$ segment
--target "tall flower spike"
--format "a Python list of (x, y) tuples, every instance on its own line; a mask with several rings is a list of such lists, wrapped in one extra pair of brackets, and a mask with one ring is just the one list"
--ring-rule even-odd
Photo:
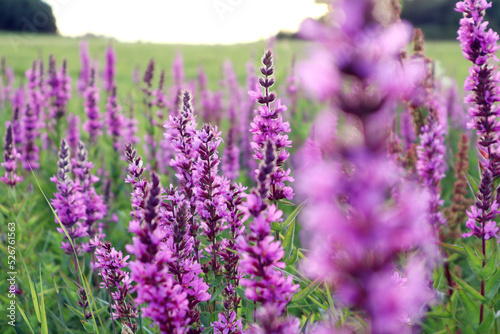
[(85, 39), (80, 42), (80, 54), (81, 68), (79, 78), (77, 82), (77, 88), (80, 94), (83, 96), (90, 82), (91, 78), (91, 67), (90, 62), (91, 62), (89, 49), (87, 41)]
[(107, 48), (105, 54), (105, 65), (104, 69), (103, 76), (104, 89), (110, 94), (116, 85), (115, 83), (116, 61), (116, 54), (112, 45), (110, 44)]
[(498, 143), (498, 137), (497, 133), (500, 129), (497, 119), (498, 111), (493, 104), (500, 101), (499, 83), (500, 78), (498, 73), (493, 66), (489, 64), (489, 60), (498, 60), (495, 55), (499, 48), (497, 44), (499, 38), (498, 34), (490, 29), (486, 32), (487, 24), (484, 20), (484, 14), (486, 9), (492, 6), (484, 0), (465, 0), (457, 3), (456, 10), (463, 13), (464, 17), (460, 21), (460, 28), (458, 32), (458, 39), (461, 43), (463, 54), (472, 64), (464, 88), (471, 93), (465, 99), (466, 103), (473, 103), (473, 105), (469, 110), (471, 121), (468, 126), (475, 129), (478, 133), (479, 137), (479, 143), (482, 147), (487, 148)]
[(134, 334), (137, 329), (136, 323), (132, 320), (138, 317), (137, 311), (135, 307), (131, 302), (127, 301), (131, 287), (131, 280), (128, 272), (121, 269), (128, 266), (127, 261), (129, 257), (128, 255), (124, 257), (121, 251), (117, 251), (109, 242), (105, 242), (101, 240), (96, 236), (91, 242), (92, 247), (95, 247), (95, 268), (99, 270), (99, 275), (101, 278), (100, 289), (107, 289), (112, 299), (112, 313), (111, 315), (113, 319), (120, 319), (122, 324), (128, 326)]
[(188, 316), (189, 306), (188, 297), (182, 286), (176, 283), (172, 275), (168, 273), (168, 264), (174, 261), (172, 253), (166, 248), (162, 246), (162, 241), (166, 236), (166, 231), (160, 225), (160, 197), (161, 189), (159, 177), (153, 172), (148, 188), (142, 217), (135, 217), (130, 224), (130, 231), (134, 233), (133, 244), (126, 246), (127, 251), (137, 258), (129, 264), (132, 279), (137, 283), (133, 289), (137, 294), (135, 300), (136, 304), (147, 303), (146, 307), (142, 309), (144, 317), (149, 317), (159, 326), (161, 334), (182, 334), (187, 332), (187, 327), (190, 320)]
[(23, 177), (16, 175), (17, 168), (17, 164), (16, 160), (19, 159), (20, 155), (17, 151), (15, 145), (13, 129), (12, 125), (9, 121), (6, 128), (6, 133), (4, 139), (4, 154), (3, 152), (4, 162), (1, 163), (1, 165), (5, 170), (5, 174), (0, 179), (4, 183), (12, 187), (14, 187), (18, 183), (23, 181)]
[(169, 271), (173, 276), (175, 281), (182, 286), (184, 290), (188, 295), (190, 324), (192, 333), (199, 333), (203, 330), (200, 325), (200, 309), (197, 305), (201, 302), (209, 300), (211, 296), (208, 292), (209, 287), (200, 276), (202, 273), (201, 265), (197, 262), (193, 252), (194, 241), (189, 232), (189, 224), (190, 217), (189, 208), (189, 204), (179, 192), (171, 186), (165, 193), (165, 199), (168, 201), (163, 203), (165, 216), (166, 227), (168, 235), (166, 242), (167, 247), (171, 250), (174, 260), (169, 265)]
[(437, 118), (436, 110), (431, 109), (427, 120), (427, 124), (422, 127), (420, 137), (420, 143), (417, 149), (417, 155), (418, 159), (416, 164), (416, 168), (423, 184), (428, 189), (430, 194), (428, 211), (429, 217), (429, 221), (436, 229), (441, 225), (446, 224), (446, 220), (441, 210), (441, 208), (444, 202), (440, 197), (441, 192), (440, 181), (445, 176), (444, 172), (445, 168), (445, 152), (446, 148), (444, 144), (444, 132), (442, 126)]
[(106, 106), (106, 113), (105, 115), (107, 127), (107, 131), (108, 135), (112, 138), (113, 143), (113, 147), (117, 152), (120, 148), (120, 143), (119, 141), (121, 137), (123, 124), (123, 116), (121, 112), (121, 107), (118, 101), (117, 94), (117, 89), (115, 85), (111, 90), (108, 99)]
[[(85, 219), (85, 206), (82, 200), (80, 191), (78, 184), (73, 181), (70, 177), (71, 168), (70, 159), (70, 151), (66, 141), (63, 139), (59, 150), (58, 171), (50, 180), (56, 184), (57, 191), (54, 195), (54, 199), (51, 200), (51, 203), (54, 208), (56, 215), (55, 222), (60, 223), (64, 226), (73, 242), (75, 249), (73, 249), (69, 242), (63, 242), (61, 248), (68, 254), (72, 254), (74, 250), (77, 254), (80, 252), (80, 246), (76, 244), (75, 239), (87, 236), (87, 229), (83, 223)], [(61, 233), (65, 235), (63, 229), (58, 227), (57, 230)]]
[(287, 110), (286, 106), (280, 104), (280, 100), (276, 101), (276, 94), (270, 91), (275, 82), (273, 75), (274, 71), (272, 53), (268, 50), (262, 58), (263, 67), (260, 70), (264, 78), (259, 78), (260, 87), (256, 85), (256, 90), (249, 92), (250, 97), (262, 105), (255, 111), (256, 115), (250, 129), (253, 134), (253, 141), (251, 144), (254, 151), (254, 158), (260, 161), (264, 161), (264, 154), (265, 144), (268, 139), (272, 141), (276, 151), (276, 167), (269, 179), (269, 200), (273, 201), (277, 201), (285, 198), (290, 200), (294, 197), (292, 187), (286, 186), (286, 182), (292, 182), (293, 178), (289, 176), (290, 169), (285, 170), (284, 165), (290, 154), (285, 149), (291, 146), (291, 142), (288, 138), (287, 133), (291, 131), (288, 122), (283, 122), (282, 117), (282, 113)]
[[(103, 198), (103, 196), (97, 194), (94, 184), (100, 179), (91, 173), (91, 169), (93, 168), (93, 163), (87, 160), (88, 153), (83, 142), (79, 141), (76, 157), (72, 161), (72, 169), (78, 181), (78, 190), (80, 193), (83, 204), (85, 207), (85, 221), (84, 225), (87, 231), (88, 235), (92, 238), (98, 231), (96, 223), (104, 218), (107, 213), (107, 208)], [(90, 252), (91, 250), (87, 242), (81, 245), (84, 251)]]
[(23, 132), (25, 137), (25, 141), (21, 156), (22, 160), (22, 165), (25, 170), (38, 169), (40, 165), (39, 160), (39, 156), (40, 148), (36, 145), (36, 140), (39, 136), (38, 123), (38, 118), (33, 109), (28, 103), (25, 108), (24, 115), (24, 119), (23, 123), (24, 127)]
[(194, 165), (198, 158), (198, 153), (196, 139), (196, 123), (192, 108), (191, 99), (191, 94), (187, 91), (182, 92), (182, 108), (177, 116), (170, 115), (170, 121), (165, 124), (166, 130), (164, 136), (169, 141), (174, 152), (174, 158), (170, 161), (170, 165), (175, 171), (183, 193), (190, 206), (190, 231), (191, 235), (194, 239), (194, 249), (197, 261), (199, 261), (199, 246), (198, 233), (200, 228), (199, 224), (194, 218), (196, 211), (196, 203), (197, 199), (195, 192), (196, 181), (193, 176), (195, 167)]
[(240, 165), (239, 166), (240, 151), (237, 143), (238, 125), (236, 117), (235, 109), (234, 105), (229, 105), (229, 117), (230, 127), (228, 131), (226, 143), (224, 150), (222, 165), (222, 170), (224, 174), (228, 179), (233, 180), (237, 179), (239, 175)]
[(90, 78), (90, 82), (88, 86), (85, 91), (84, 95), (85, 99), (84, 108), (87, 115), (87, 119), (83, 125), (84, 130), (88, 132), (89, 136), (90, 143), (93, 144), (97, 143), (98, 137), (102, 134), (102, 130), (103, 126), (102, 117), (101, 113), (99, 109), (99, 101), (100, 97), (98, 88), (95, 81), (95, 72), (92, 68)]
[(207, 249), (211, 255), (211, 259), (208, 264), (215, 275), (219, 275), (220, 267), (220, 258), (221, 245), (220, 234), (223, 229), (223, 224), (226, 214), (226, 205), (225, 201), (226, 183), (218, 174), (218, 169), (220, 162), (217, 149), (222, 140), (217, 128), (209, 125), (205, 125), (197, 132), (198, 150), (198, 160), (195, 166), (197, 183), (195, 190), (197, 201), (197, 212), (200, 218), (203, 230), (209, 242)]

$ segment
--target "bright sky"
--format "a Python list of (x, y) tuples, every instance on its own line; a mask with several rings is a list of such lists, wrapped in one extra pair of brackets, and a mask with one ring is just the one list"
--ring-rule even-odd
[(280, 30), (296, 30), (303, 19), (307, 17), (318, 17), (326, 11), (325, 5), (314, 4), (314, 0), (43, 0), (52, 6), (60, 32), (64, 35), (79, 36), (88, 32), (117, 38), (122, 41), (138, 41), (166, 43), (185, 43), (228, 44), (253, 41), (269, 37)]

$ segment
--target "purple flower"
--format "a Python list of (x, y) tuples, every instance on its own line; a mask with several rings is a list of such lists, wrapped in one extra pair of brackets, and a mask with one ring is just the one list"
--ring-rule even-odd
[[(93, 168), (93, 164), (87, 160), (87, 151), (84, 144), (80, 141), (77, 148), (76, 157), (72, 161), (72, 170), (75, 176), (75, 185), (77, 185), (81, 200), (85, 208), (85, 220), (84, 225), (88, 234), (91, 238), (98, 232), (96, 223), (104, 218), (107, 213), (107, 208), (105, 203), (103, 197), (97, 194), (94, 184), (99, 181), (99, 178), (91, 174), (91, 169)], [(85, 244), (83, 248), (88, 249)]]
[(488, 62), (491, 59), (498, 60), (495, 55), (498, 49), (497, 43), (499, 38), (498, 34), (490, 29), (486, 31), (488, 23), (484, 21), (484, 13), (487, 8), (491, 7), (491, 3), (488, 3), (484, 0), (466, 0), (457, 3), (456, 10), (465, 14), (460, 21), (460, 28), (458, 32), (458, 39), (461, 43), (463, 53), (466, 59), (470, 60), (473, 64), (469, 71), (469, 75), (466, 81), (464, 89), (471, 92), (465, 99), (466, 103), (471, 103), (475, 104), (469, 110), (471, 121), (467, 126), (477, 130), (479, 137), (479, 144), (484, 147), (488, 147), (494, 145), (498, 142), (498, 137), (497, 132), (500, 128), (496, 119), (498, 112), (493, 103), (500, 101), (499, 83), (500, 76)]
[(51, 56), (49, 62), (49, 77), (47, 82), (49, 89), (47, 93), (50, 104), (50, 110), (49, 115), (50, 119), (58, 120), (59, 119), (66, 114), (66, 110), (68, 102), (71, 96), (71, 78), (67, 72), (67, 63), (65, 59), (59, 71), (57, 71), (56, 62), (52, 55)]
[(116, 85), (115, 83), (116, 61), (116, 54), (111, 44), (107, 48), (105, 54), (105, 65), (104, 69), (103, 76), (104, 89), (110, 94)]
[(66, 131), (66, 139), (70, 148), (72, 152), (76, 152), (80, 141), (80, 117), (76, 115), (72, 114), (69, 114), (67, 118), (67, 123), (68, 123)]
[(203, 231), (207, 238), (209, 243), (208, 250), (211, 255), (211, 259), (208, 264), (215, 275), (219, 274), (220, 267), (219, 256), (221, 248), (220, 234), (223, 229), (223, 223), (227, 214), (226, 200), (225, 195), (226, 194), (227, 182), (218, 175), (218, 170), (220, 162), (217, 149), (222, 140), (217, 128), (209, 125), (204, 125), (196, 134), (198, 158), (195, 166), (196, 187), (194, 191), (197, 199), (197, 213), (200, 218)]
[(222, 163), (222, 170), (224, 174), (228, 179), (233, 180), (237, 179), (239, 174), (240, 167), (239, 162), (240, 151), (237, 144), (238, 123), (236, 118), (235, 109), (233, 105), (229, 105), (229, 116), (230, 126), (227, 137), (226, 144), (224, 151)]
[(264, 77), (259, 80), (260, 86), (256, 86), (255, 91), (250, 91), (249, 94), (251, 98), (257, 101), (262, 105), (255, 111), (256, 115), (251, 126), (251, 131), (253, 134), (253, 141), (251, 145), (254, 150), (254, 158), (259, 161), (264, 161), (264, 151), (266, 142), (270, 141), (275, 148), (276, 152), (276, 157), (275, 168), (268, 179), (269, 185), (269, 193), (268, 198), (272, 201), (277, 201), (285, 198), (291, 200), (293, 197), (293, 190), (284, 182), (292, 182), (293, 178), (289, 176), (290, 169), (285, 170), (284, 165), (289, 156), (286, 148), (291, 146), (291, 142), (286, 133), (290, 132), (289, 123), (282, 120), (282, 113), (287, 110), (285, 105), (281, 105), (280, 100), (276, 101), (276, 95), (268, 89), (274, 85), (275, 80), (273, 76), (274, 72), (272, 55), (269, 50), (262, 59), (263, 66), (260, 70)]
[(442, 126), (437, 118), (436, 110), (431, 108), (429, 116), (427, 119), (427, 124), (422, 127), (420, 137), (420, 143), (417, 147), (417, 156), (416, 169), (424, 186), (428, 189), (430, 194), (428, 211), (429, 215), (429, 222), (437, 229), (439, 225), (446, 224), (446, 220), (440, 209), (444, 202), (440, 197), (441, 190), (440, 185), (440, 181), (445, 175), (444, 173), (446, 165), (445, 158), (446, 148), (444, 142), (444, 132)]
[(194, 245), (195, 255), (198, 261), (199, 257), (198, 251), (199, 243), (197, 239), (199, 224), (194, 218), (196, 211), (196, 203), (197, 199), (195, 192), (196, 180), (194, 176), (195, 164), (198, 158), (198, 150), (196, 136), (196, 123), (191, 104), (191, 96), (189, 92), (185, 91), (182, 95), (182, 108), (177, 116), (170, 115), (170, 121), (165, 124), (166, 130), (164, 136), (169, 143), (174, 153), (174, 157), (170, 162), (171, 167), (173, 168), (180, 183), (181, 190), (189, 204), (191, 217), (190, 222), (190, 231), (191, 235), (194, 239)]
[(114, 86), (109, 93), (108, 100), (106, 106), (106, 111), (105, 115), (107, 130), (108, 135), (112, 138), (113, 142), (113, 148), (117, 151), (120, 147), (119, 141), (121, 137), (123, 125), (123, 116), (121, 112), (121, 107), (118, 101), (117, 96), (117, 90)]
[(39, 152), (40, 150), (36, 143), (36, 139), (39, 137), (38, 122), (38, 118), (30, 104), (27, 104), (25, 108), (24, 115), (23, 123), (24, 127), (23, 132), (24, 136), (24, 145), (21, 152), (22, 165), (25, 170), (34, 170), (38, 169), (40, 165), (39, 160)]
[[(56, 184), (57, 191), (51, 201), (53, 207), (57, 216), (55, 222), (60, 223), (64, 226), (72, 240), (74, 249), (69, 242), (63, 242), (61, 247), (68, 254), (75, 252), (79, 254), (80, 250), (80, 246), (75, 243), (75, 239), (84, 237), (88, 235), (86, 226), (84, 222), (86, 218), (86, 210), (78, 182), (74, 182), (70, 177), (71, 168), (70, 161), (70, 152), (66, 140), (63, 139), (59, 150), (58, 171), (50, 180)], [(59, 232), (65, 235), (63, 229), (57, 228)]]
[(15, 145), (14, 134), (12, 125), (10, 122), (6, 122), (6, 133), (4, 139), (4, 154), (3, 152), (4, 161), (0, 165), (5, 169), (5, 173), (0, 179), (0, 181), (12, 187), (13, 187), (18, 183), (23, 181), (23, 177), (16, 175), (17, 167), (17, 161), (20, 157), (20, 155), (17, 151)]
[(128, 255), (124, 257), (121, 251), (112, 248), (110, 243), (101, 241), (97, 236), (90, 244), (95, 248), (94, 254), (95, 258), (94, 267), (99, 270), (98, 276), (101, 276), (102, 281), (100, 285), (101, 289), (107, 289), (112, 299), (112, 319), (121, 319), (122, 325), (127, 325), (134, 333), (138, 326), (131, 319), (138, 317), (137, 311), (134, 305), (127, 301), (131, 288), (131, 280), (128, 272), (121, 269), (127, 267)]
[(77, 82), (77, 88), (80, 94), (83, 95), (87, 89), (91, 80), (91, 63), (90, 54), (87, 41), (85, 39), (80, 42), (80, 52), (81, 68), (79, 78)]
[(218, 321), (212, 323), (214, 330), (214, 334), (242, 334), (243, 330), (242, 319), (236, 319), (236, 312), (232, 311), (228, 317), (223, 313), (218, 313)]
[(281, 245), (280, 241), (275, 240), (271, 232), (271, 224), (280, 220), (282, 213), (274, 204), (263, 208), (260, 196), (253, 193), (248, 196), (246, 204), (244, 204), (242, 209), (246, 212), (245, 220), (252, 216), (253, 220), (249, 225), (249, 233), (246, 238), (242, 236), (238, 238), (238, 249), (242, 252), (242, 256), (239, 266), (241, 273), (249, 276), (241, 279), (241, 285), (245, 287), (245, 296), (250, 300), (256, 301), (260, 303), (265, 307), (274, 306), (281, 316), (299, 285), (293, 285), (292, 277), (286, 275), (278, 269), (283, 269), (285, 264), (282, 260), (285, 253)]
[(104, 125), (102, 121), (102, 116), (99, 109), (99, 90), (95, 82), (95, 73), (92, 68), (90, 78), (90, 82), (87, 87), (84, 93), (85, 100), (84, 107), (88, 119), (84, 122), (83, 126), (84, 130), (88, 132), (89, 136), (89, 139), (92, 144), (96, 143), (98, 138), (102, 133), (102, 129)]
[[(162, 240), (167, 236), (167, 232), (160, 225), (162, 218), (160, 214), (160, 197), (161, 189), (159, 177), (153, 173), (149, 185), (143, 187), (148, 191), (143, 194), (144, 204), (141, 215), (134, 217), (129, 226), (130, 231), (134, 233), (133, 244), (126, 246), (127, 251), (137, 258), (129, 264), (132, 279), (137, 283), (133, 289), (137, 294), (135, 300), (136, 304), (147, 303), (146, 307), (142, 309), (144, 316), (149, 317), (158, 325), (161, 333), (168, 334), (181, 334), (187, 332), (187, 327), (190, 323), (188, 294), (180, 284), (176, 283), (173, 276), (168, 271), (168, 264), (174, 262), (175, 258), (170, 250), (162, 245)], [(134, 169), (131, 173), (137, 175), (141, 170)]]

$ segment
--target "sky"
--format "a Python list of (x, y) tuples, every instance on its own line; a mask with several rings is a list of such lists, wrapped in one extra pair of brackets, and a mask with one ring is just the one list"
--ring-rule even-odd
[(61, 34), (69, 36), (81, 36), (88, 32), (115, 38), (125, 42), (133, 42), (137, 41), (163, 43), (206, 44), (229, 44), (250, 42), (267, 38), (281, 30), (295, 31), (305, 17), (320, 17), (326, 10), (325, 5), (315, 4), (313, 0), (43, 0), (52, 6)]

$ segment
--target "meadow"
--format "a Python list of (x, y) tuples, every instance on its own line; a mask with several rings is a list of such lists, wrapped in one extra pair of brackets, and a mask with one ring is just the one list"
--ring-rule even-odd
[[(0, 55), (5, 61), (0, 78), (0, 111), (6, 172), (0, 193), (0, 332), (5, 333), (199, 333), (248, 334), (308, 333), (499, 333), (500, 327), (497, 311), (500, 306), (497, 232), (500, 162), (495, 109), (490, 106), (500, 100), (494, 76), (494, 43), (485, 44), (486, 63), (473, 59), (482, 76), (469, 102), (477, 109), (471, 130), (464, 127), (468, 119), (463, 87), (468, 76), (472, 51), (462, 55), (463, 41), (424, 41), (417, 30), (410, 44), (394, 11), (395, 20), (381, 25), (371, 40), (348, 35), (367, 36), (367, 26), (327, 28), (333, 40), (325, 40), (318, 22), (308, 25), (309, 41), (282, 40), (233, 45), (166, 45), (146, 43), (123, 43), (98, 37), (77, 38), (0, 32)], [(345, 10), (367, 19), (371, 6), (360, 9), (347, 6)]]

